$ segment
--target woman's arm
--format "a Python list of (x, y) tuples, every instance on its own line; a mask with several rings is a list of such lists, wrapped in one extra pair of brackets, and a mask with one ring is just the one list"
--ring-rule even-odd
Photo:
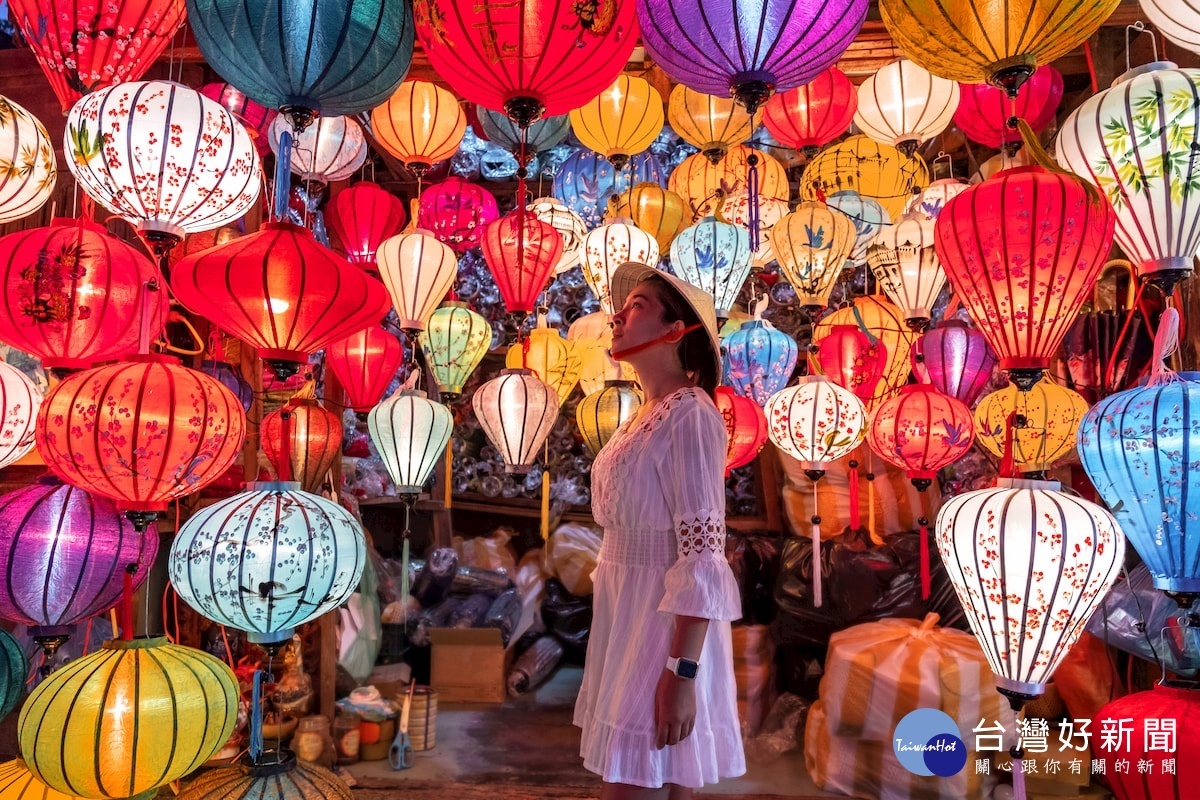
[[(664, 666), (655, 691), (656, 745), (660, 750), (664, 746), (677, 744), (689, 735), (693, 729), (696, 715), (695, 681), (678, 677)], [(703, 647), (709, 623), (708, 619), (691, 616), (675, 615), (673, 635), (669, 651), (669, 656), (700, 662)]]

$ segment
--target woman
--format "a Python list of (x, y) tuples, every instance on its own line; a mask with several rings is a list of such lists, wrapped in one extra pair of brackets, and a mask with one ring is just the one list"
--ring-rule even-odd
[(616, 269), (611, 279), (612, 302), (621, 310), (612, 317), (612, 356), (636, 367), (645, 398), (637, 414), (622, 425), (598, 455), (592, 469), (592, 512), (605, 531), (594, 579), (594, 613), (582, 686), (575, 710), (575, 724), (582, 728), (581, 752), (585, 767), (605, 779), (600, 800), (687, 800), (693, 788), (745, 773), (737, 710), (729, 623), (741, 616), (739, 594), (724, 552), (726, 430), (711, 395), (721, 376), (716, 320), (711, 295), (650, 266), (629, 262)]

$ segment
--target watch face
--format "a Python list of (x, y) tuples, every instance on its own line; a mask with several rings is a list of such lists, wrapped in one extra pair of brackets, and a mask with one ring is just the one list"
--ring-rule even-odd
[(679, 677), (687, 679), (694, 679), (698, 671), (698, 663), (682, 658), (678, 660), (676, 667), (676, 673)]

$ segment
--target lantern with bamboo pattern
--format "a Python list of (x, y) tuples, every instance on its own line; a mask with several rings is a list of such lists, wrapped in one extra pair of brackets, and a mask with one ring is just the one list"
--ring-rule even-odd
[(5, 362), (0, 362), (0, 470), (18, 460), (35, 446), (35, 421), (43, 399), (42, 393), (22, 371)]
[(594, 457), (622, 424), (636, 414), (643, 400), (631, 381), (619, 380), (606, 380), (602, 389), (586, 395), (578, 404), (576, 410), (576, 420), (585, 444)]
[(281, 481), (297, 481), (305, 492), (316, 492), (341, 454), (344, 431), (340, 415), (327, 410), (316, 396), (313, 382), (309, 381), (280, 408), (265, 415), (260, 428), (261, 449)]
[(553, 270), (556, 275), (567, 271), (580, 264), (580, 251), (583, 239), (589, 230), (581, 217), (558, 200), (550, 197), (536, 198), (526, 209), (540, 220), (548, 224), (556, 230), (563, 239), (563, 252)]
[(835, 66), (830, 66), (808, 83), (773, 95), (764, 108), (763, 122), (769, 132), (784, 146), (800, 150), (810, 159), (817, 155), (819, 149), (839, 137), (849, 128), (857, 108), (858, 98), (856, 87), (844, 73)]
[(659, 253), (668, 252), (673, 240), (689, 223), (692, 217), (683, 199), (675, 193), (654, 182), (643, 182), (637, 184), (627, 191), (610, 196), (608, 211), (605, 216), (605, 222), (613, 222), (619, 219), (629, 219), (640, 229), (652, 235), (658, 243)]
[(462, 302), (452, 301), (444, 304), (433, 313), (425, 329), (419, 335), (418, 340), (426, 361), (443, 399), (453, 400), (459, 397), (467, 380), (487, 353), (492, 341), (493, 331), (487, 320)]
[(418, 176), (423, 176), (435, 163), (452, 157), (459, 147), (466, 129), (466, 116), (453, 92), (432, 83), (418, 80), (409, 80), (403, 82), (386, 102), (371, 110), (371, 130), (376, 141), (385, 151), (401, 160), (408, 169)]
[(430, 316), (454, 286), (457, 275), (457, 258), (452, 248), (438, 240), (430, 233), (419, 229), (388, 238), (381, 243), (376, 255), (381, 278), (399, 318), (401, 328), (407, 331), (422, 331)]
[(23, 107), (0, 94), (0, 225), (21, 219), (32, 214), (42, 207), (52, 194), (57, 178), (57, 164), (53, 145), (43, 124)]
[(591, 231), (584, 237), (581, 247), (581, 260), (584, 276), (604, 312), (611, 314), (618, 310), (613, 307), (610, 289), (611, 276), (621, 264), (632, 261), (656, 267), (660, 258), (658, 243), (655, 237), (634, 225), (632, 221), (623, 219), (603, 225)]
[(670, 253), (672, 268), (676, 275), (712, 295), (716, 312), (719, 317), (727, 316), (751, 271), (752, 259), (749, 236), (745, 229), (717, 217), (706, 216), (684, 230), (672, 241)]
[(748, 191), (749, 158), (757, 159), (756, 165), (759, 195), (767, 197), (786, 199), (791, 195), (786, 170), (780, 162), (764, 152), (756, 150), (746, 145), (732, 146), (716, 163), (700, 153), (689, 156), (671, 172), (667, 188), (680, 196), (691, 209), (695, 219), (715, 213), (723, 197)]
[(457, 177), (453, 176), (437, 184), (430, 185), (421, 194), (417, 217), (417, 228), (432, 232), (437, 239), (449, 246), (459, 255), (481, 243), (485, 226), (498, 219), (500, 215), (496, 199), (487, 189)]
[(1063, 94), (1063, 77), (1055, 68), (1047, 64), (1038, 68), (1021, 86), (1013, 102), (1002, 89), (990, 85), (964, 83), (960, 85), (960, 101), (954, 116), (955, 123), (969, 139), (990, 148), (1014, 151), (1022, 145), (1021, 136), (1015, 124), (1010, 126), (1009, 121), (1014, 117), (1025, 121), (1031, 130), (1038, 133), (1054, 118)]
[(823, 317), (813, 329), (812, 342), (820, 347), (825, 337), (838, 325), (852, 325), (859, 328), (883, 345), (882, 357), (886, 359), (882, 377), (870, 398), (864, 401), (869, 409), (873, 410), (884, 401), (895, 396), (908, 379), (910, 369), (909, 356), (911, 347), (918, 335), (904, 323), (902, 311), (882, 295), (868, 295), (855, 298), (852, 307), (843, 307)]
[(798, 303), (808, 309), (819, 309), (828, 304), (829, 296), (855, 243), (855, 227), (850, 218), (822, 203), (805, 200), (773, 227), (771, 237), (772, 247), (782, 272), (795, 291)]
[(829, 207), (848, 216), (854, 224), (855, 232), (855, 241), (848, 260), (854, 265), (866, 263), (868, 249), (880, 233), (893, 223), (889, 215), (877, 201), (860, 195), (856, 192), (847, 190), (835, 193), (829, 196), (826, 203)]
[(399, 495), (419, 495), (442, 457), (453, 431), (453, 415), (444, 405), (431, 401), (424, 392), (403, 387), (374, 407), (368, 417), (368, 431)]
[(486, 226), (482, 242), (483, 255), (510, 315), (526, 315), (533, 311), (538, 295), (546, 288), (563, 251), (563, 240), (554, 227), (519, 209)]
[(756, 309), (753, 318), (723, 340), (725, 372), (724, 380), (737, 394), (750, 398), (760, 406), (765, 406), (771, 396), (785, 387), (790, 380), (798, 358), (798, 349), (795, 341), (786, 333), (775, 328), (769, 321), (762, 319), (761, 309)]
[(922, 331), (928, 326), (932, 308), (946, 282), (946, 275), (940, 264), (934, 245), (934, 223), (926, 220), (906, 218), (880, 232), (868, 250), (867, 261), (882, 290), (901, 310), (907, 324), (915, 330)]
[(325, 347), (326, 364), (336, 377), (345, 392), (347, 406), (359, 414), (366, 413), (379, 402), (394, 377), (402, 370), (405, 355), (403, 345), (394, 335), (378, 325), (374, 325), (343, 339), (331, 343)]
[(371, 271), (378, 271), (376, 252), (381, 242), (399, 232), (405, 221), (405, 209), (402, 201), (375, 183), (367, 181), (360, 181), (338, 193), (329, 201), (325, 216), (327, 224), (339, 242), (349, 261)]
[(1041, 473), (1063, 456), (1074, 451), (1077, 428), (1088, 410), (1088, 402), (1079, 394), (1048, 379), (1040, 381), (1028, 391), (1021, 392), (1012, 384), (982, 397), (974, 411), (975, 429), (980, 443), (996, 457), (1005, 457), (1006, 440), (1011, 436), (1011, 467), (1020, 473)]
[(536, 327), (522, 340), (510, 346), (506, 354), (505, 365), (511, 369), (528, 369), (555, 390), (560, 406), (564, 403), (578, 384), (582, 361), (576, 343), (562, 336), (558, 329), (548, 327), (544, 315), (539, 314)]
[(360, 169), (367, 159), (369, 149), (362, 127), (353, 118), (342, 116), (321, 116), (300, 132), (294, 132), (292, 122), (287, 116), (277, 116), (268, 130), (269, 145), (277, 158), (281, 158), (281, 138), (285, 132), (292, 137), (289, 153), (289, 168), (304, 181), (325, 184), (348, 179)]
[(805, 169), (799, 185), (799, 196), (805, 200), (824, 201), (838, 191), (851, 190), (878, 202), (893, 220), (899, 218), (911, 196), (927, 186), (930, 180), (928, 169), (923, 159), (906, 156), (896, 148), (857, 134), (825, 149), (811, 161)]
[(732, 470), (746, 465), (755, 459), (768, 439), (766, 414), (760, 404), (747, 397), (740, 395), (727, 386), (718, 386), (714, 391), (714, 401), (725, 424), (728, 440), (725, 462), (725, 476), (729, 476)]
[(578, 148), (562, 162), (554, 177), (552, 194), (582, 218), (589, 228), (600, 225), (608, 207), (610, 197), (640, 183), (649, 182), (665, 185), (667, 179), (662, 167), (652, 153), (648, 151), (633, 156), (624, 169), (618, 170), (602, 155), (586, 148)]
[(233, 731), (237, 716), (239, 692), (236, 676), (221, 660), (201, 651), (169, 643), (165, 638), (107, 640), (100, 648), (59, 668), (33, 690), (22, 709), (18, 725), (22, 758), (32, 774), (52, 789), (74, 796), (98, 799), (130, 797), (164, 785), (195, 770), (221, 749)]
[(492, 110), (478, 104), (474, 110), (481, 130), (476, 132), (481, 136), (505, 149), (519, 158), (523, 146), (528, 156), (550, 149), (562, 143), (571, 130), (570, 117), (566, 114), (541, 118), (524, 129), (510, 119), (504, 112)]
[(997, 360), (991, 351), (983, 334), (977, 329), (960, 320), (945, 320), (934, 328), (923, 333), (910, 353), (913, 364), (913, 372), (924, 382), (930, 383), (939, 391), (972, 406), (989, 383)]
[(912, 156), (920, 143), (938, 135), (949, 125), (958, 106), (960, 90), (957, 82), (936, 76), (912, 61), (901, 59), (881, 67), (858, 87), (858, 101), (853, 123), (865, 134), (877, 141), (893, 145), (907, 156)]
[(621, 73), (612, 84), (587, 103), (569, 112), (572, 130), (582, 145), (602, 154), (618, 169), (622, 169), (632, 155), (647, 150), (661, 131), (664, 123), (663, 101), (657, 90), (642, 78)]
[(559, 404), (556, 390), (527, 369), (504, 369), (498, 376), (480, 385), (472, 396), (473, 409), (488, 439), (502, 456), (508, 473), (525, 474), (531, 470), (537, 455), (558, 417)]
[(819, 343), (812, 344), (809, 349), (822, 374), (835, 384), (850, 391), (865, 403), (871, 401), (888, 364), (885, 344), (877, 337), (864, 331), (859, 325), (835, 324), (822, 331)]
[(711, 160), (719, 160), (731, 146), (742, 144), (749, 140), (753, 132), (753, 125), (750, 115), (732, 99), (701, 93), (681, 83), (672, 88), (668, 103), (667, 117), (673, 131), (688, 143), (696, 147)]

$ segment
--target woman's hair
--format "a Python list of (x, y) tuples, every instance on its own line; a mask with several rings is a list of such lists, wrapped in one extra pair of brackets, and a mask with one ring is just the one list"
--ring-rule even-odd
[(712, 397), (721, 378), (716, 369), (716, 360), (712, 351), (712, 342), (706, 329), (696, 312), (680, 293), (665, 279), (657, 275), (649, 275), (640, 283), (650, 286), (663, 307), (663, 318), (665, 322), (682, 321), (686, 326), (699, 325), (699, 327), (689, 332), (680, 340), (677, 350), (683, 369), (692, 374), (696, 385)]

